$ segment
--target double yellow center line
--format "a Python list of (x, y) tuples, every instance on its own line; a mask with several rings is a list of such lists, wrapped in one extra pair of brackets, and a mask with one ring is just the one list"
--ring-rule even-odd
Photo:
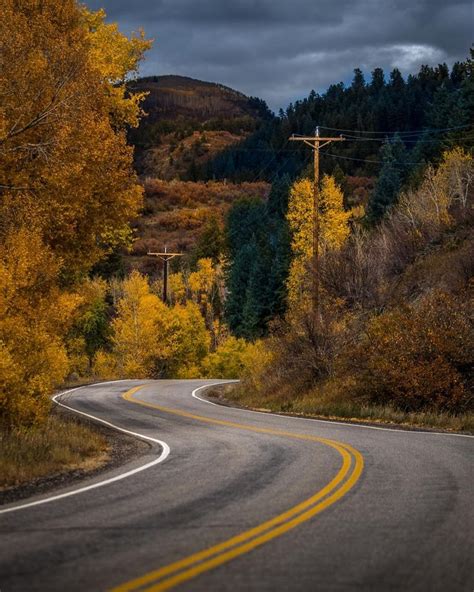
[(202, 416), (179, 410), (169, 408), (147, 402), (134, 398), (134, 394), (145, 385), (133, 388), (122, 396), (126, 400), (146, 407), (193, 420), (237, 429), (324, 444), (336, 450), (342, 458), (342, 463), (338, 472), (328, 484), (312, 496), (281, 514), (249, 530), (243, 532), (221, 543), (196, 553), (123, 584), (113, 589), (112, 592), (152, 592), (161, 592), (172, 588), (254, 549), (287, 532), (318, 514), (346, 495), (359, 479), (363, 469), (363, 459), (361, 454), (351, 446), (335, 441), (304, 434), (300, 434), (227, 421)]

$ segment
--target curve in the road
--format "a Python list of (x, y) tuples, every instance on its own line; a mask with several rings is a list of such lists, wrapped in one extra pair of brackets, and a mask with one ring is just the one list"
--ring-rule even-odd
[[(352, 446), (324, 438), (216, 419), (158, 405), (138, 399), (134, 396), (142, 386), (131, 389), (122, 395), (125, 400), (166, 413), (198, 421), (242, 430), (295, 439), (316, 442), (333, 448), (341, 455), (342, 464), (337, 474), (328, 484), (312, 496), (281, 514), (249, 530), (243, 532), (221, 543), (139, 577), (115, 588), (111, 592), (132, 592), (138, 590), (150, 592), (162, 592), (223, 564), (258, 547), (283, 534), (312, 518), (345, 496), (356, 484), (362, 473), (364, 464), (362, 455)], [(193, 397), (203, 387), (193, 390)]]
[[(83, 387), (78, 387), (58, 394), (53, 397), (53, 401), (58, 405), (73, 412), (81, 415), (124, 433), (159, 445), (162, 450), (161, 454), (155, 459), (138, 467), (115, 476), (90, 485), (77, 488), (70, 491), (48, 497), (30, 502), (22, 503), (8, 508), (0, 509), (0, 514), (5, 514), (32, 507), (45, 504), (111, 484), (112, 483), (129, 477), (163, 462), (170, 455), (170, 449), (167, 443), (161, 440), (122, 428), (98, 417), (76, 409), (65, 404), (60, 401), (61, 397)], [(137, 390), (144, 385), (130, 389), (133, 391)]]

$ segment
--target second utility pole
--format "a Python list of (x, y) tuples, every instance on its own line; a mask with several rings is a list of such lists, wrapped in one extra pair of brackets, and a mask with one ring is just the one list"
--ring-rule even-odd
[(169, 303), (168, 302), (168, 283), (169, 265), (169, 261), (176, 257), (182, 256), (182, 253), (171, 253), (167, 252), (167, 248), (165, 246), (165, 251), (161, 253), (149, 252), (146, 254), (150, 256), (155, 256), (159, 258), (163, 261), (163, 294), (162, 299), (165, 304)]
[(319, 221), (319, 149), (335, 141), (343, 141), (346, 139), (341, 136), (337, 137), (320, 137), (319, 128), (317, 125), (314, 137), (308, 136), (295, 136), (294, 134), (288, 139), (291, 141), (301, 141), (308, 145), (313, 149), (314, 157), (314, 176), (313, 199), (313, 288), (312, 292), (313, 314), (316, 327), (319, 316)]

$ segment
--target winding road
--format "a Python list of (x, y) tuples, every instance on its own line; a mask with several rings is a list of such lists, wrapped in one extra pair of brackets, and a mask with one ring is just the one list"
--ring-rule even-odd
[(0, 592), (29, 591), (159, 591), (171, 589), (204, 591), (382, 591), (386, 590), (465, 591), (474, 590), (473, 437), (360, 426), (266, 414), (220, 406), (205, 400), (205, 387), (221, 381), (119, 381), (74, 389), (56, 398), (60, 404), (146, 440), (151, 445), (147, 453), (124, 466), (87, 479), (77, 486), (0, 507)]

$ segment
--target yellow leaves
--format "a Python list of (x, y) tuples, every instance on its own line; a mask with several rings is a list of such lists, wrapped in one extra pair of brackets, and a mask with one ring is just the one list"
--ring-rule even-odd
[(117, 316), (112, 323), (114, 351), (117, 361), (118, 373), (131, 377), (149, 377), (175, 374), (184, 368), (199, 364), (200, 360), (207, 354), (210, 343), (210, 337), (199, 309), (194, 303), (189, 302), (185, 305), (179, 305), (169, 308), (154, 294), (150, 290), (147, 280), (137, 272), (133, 272), (129, 278), (124, 281), (123, 296), (117, 307)]
[(173, 375), (181, 368), (189, 366), (197, 366), (208, 352), (211, 340), (210, 335), (206, 329), (205, 322), (197, 305), (191, 302), (187, 302), (186, 305), (177, 305), (170, 310), (171, 324), (168, 325), (168, 331), (163, 331), (161, 337), (164, 347), (160, 350), (167, 373)]
[[(2, 415), (9, 422), (33, 421), (44, 413), (49, 404), (48, 395), (53, 387), (64, 379), (68, 369), (65, 344), (67, 340), (74, 367), (81, 368), (94, 336), (100, 341), (101, 306), (90, 302), (103, 299), (105, 287), (96, 283), (80, 287), (79, 294), (74, 290), (93, 265), (112, 249), (132, 243), (128, 222), (136, 216), (141, 205), (142, 191), (132, 167), (133, 152), (126, 144), (125, 126), (138, 124), (141, 96), (127, 96), (124, 82), (129, 74), (135, 72), (143, 53), (150, 45), (141, 32), (130, 39), (120, 33), (115, 25), (105, 24), (105, 13), (90, 13), (74, 0), (3, 0), (0, 9), (0, 175), (2, 182), (0, 214), (0, 338), (4, 362), (1, 371), (6, 382), (0, 386)], [(89, 342), (69, 333), (78, 313), (85, 328), (90, 329)], [(146, 300), (154, 297), (146, 296), (141, 304), (145, 321), (149, 310), (155, 310)], [(144, 333), (151, 331), (145, 323)]]
[(0, 338), (3, 362), (0, 386), (0, 411), (3, 421), (12, 424), (19, 422), (30, 423), (42, 418), (49, 407), (48, 395), (54, 386), (63, 380), (68, 370), (68, 362), (65, 348), (59, 336), (65, 333), (72, 323), (76, 311), (82, 300), (80, 295), (61, 291), (56, 285), (58, 264), (53, 254), (42, 242), (38, 231), (21, 228), (17, 232), (8, 234), (0, 245)]
[[(24, 200), (17, 200), (19, 188), (24, 188), (28, 196), (33, 195), (36, 208), (35, 221), (49, 244), (62, 254), (63, 264), (86, 272), (109, 248), (130, 239), (123, 235), (124, 226), (136, 215), (141, 204), (142, 192), (132, 168), (132, 150), (126, 146), (124, 126), (138, 123), (140, 97), (126, 96), (125, 85), (118, 82), (125, 79), (128, 71), (134, 71), (148, 43), (141, 34), (131, 39), (119, 33), (115, 25), (104, 24), (104, 13), (92, 15), (71, 0), (18, 3), (5, 0), (0, 21), (0, 95), (1, 99), (0, 134), (5, 137), (0, 147), (0, 177), (5, 185), (11, 186), (17, 210)], [(0, 217), (4, 217), (5, 206), (0, 205)]]
[[(308, 264), (313, 254), (313, 216), (314, 210), (313, 183), (308, 179), (302, 179), (295, 182), (290, 191), (289, 207), (287, 216), (292, 237), (291, 244), (293, 255), (293, 259), (290, 269), (288, 283), (288, 290), (290, 303), (297, 303), (306, 291), (305, 282)], [(344, 244), (350, 233), (349, 221), (351, 213), (344, 210), (342, 192), (332, 176), (325, 175), (322, 180), (319, 198), (319, 246), (322, 251), (338, 249)]]
[(335, 250), (341, 247), (347, 239), (350, 233), (349, 223), (350, 213), (344, 210), (342, 191), (336, 183), (334, 178), (327, 175), (323, 175), (320, 197), (321, 225), (321, 233), (320, 244), (323, 249)]
[(114, 334), (113, 341), (119, 362), (119, 368), (125, 376), (145, 377), (151, 374), (153, 363), (152, 353), (156, 350), (156, 324), (160, 315), (160, 307), (165, 308), (157, 296), (151, 293), (146, 279), (137, 272), (133, 272), (131, 276), (124, 282), (123, 290), (124, 294), (117, 307), (117, 315), (112, 324)]
[(146, 39), (143, 31), (141, 30), (129, 38), (121, 33), (115, 23), (107, 24), (105, 20), (105, 13), (102, 9), (97, 12), (90, 12), (83, 8), (82, 14), (88, 29), (89, 53), (90, 63), (99, 73), (101, 78), (107, 82), (107, 90), (115, 125), (136, 127), (139, 122), (139, 118), (142, 113), (140, 105), (147, 93), (141, 93), (129, 95), (126, 91), (124, 82), (130, 74), (138, 71), (138, 67), (143, 55), (152, 46), (152, 41)]
[(107, 252), (111, 252), (116, 248), (120, 247), (130, 251), (133, 245), (134, 238), (133, 233), (133, 229), (126, 225), (122, 227), (107, 229), (101, 233), (101, 241)]
[(300, 257), (308, 259), (312, 256), (313, 244), (312, 240), (313, 234), (313, 183), (308, 179), (302, 179), (295, 182), (291, 188), (290, 193), (288, 212), (287, 218), (292, 234), (292, 250), (295, 257)]
[(244, 361), (246, 350), (251, 346), (244, 339), (240, 339), (230, 336), (217, 348), (215, 352), (211, 353), (202, 361), (201, 368), (202, 376), (208, 378), (222, 378), (235, 379), (240, 378), (244, 367)]
[(470, 194), (474, 180), (474, 162), (471, 155), (458, 146), (444, 153), (441, 163), (436, 169), (431, 165), (427, 167), (421, 186), (416, 192), (408, 192), (401, 196), (398, 212), (404, 218), (409, 221), (415, 233), (419, 234), (423, 228), (450, 226), (453, 222), (452, 209), (456, 205), (461, 211), (467, 209)]
[(168, 286), (169, 294), (173, 302), (175, 303), (184, 301), (186, 297), (186, 286), (182, 272), (177, 272), (179, 273), (170, 274), (168, 280)]
[(83, 7), (82, 15), (88, 28), (88, 38), (90, 45), (90, 58), (95, 67), (100, 71), (101, 76), (112, 84), (124, 81), (131, 72), (136, 72), (145, 52), (152, 47), (152, 41), (145, 39), (144, 31), (140, 30), (129, 38), (120, 32), (116, 23), (105, 23), (106, 14), (103, 9), (92, 13)]
[(199, 260), (197, 264), (197, 271), (190, 274), (188, 284), (191, 291), (197, 294), (201, 293), (208, 294), (210, 293), (216, 280), (216, 271), (211, 258), (205, 258)]
[(117, 364), (117, 360), (116, 356), (112, 353), (99, 350), (95, 356), (93, 368), (93, 375), (107, 380), (111, 380), (121, 377), (118, 373)]

